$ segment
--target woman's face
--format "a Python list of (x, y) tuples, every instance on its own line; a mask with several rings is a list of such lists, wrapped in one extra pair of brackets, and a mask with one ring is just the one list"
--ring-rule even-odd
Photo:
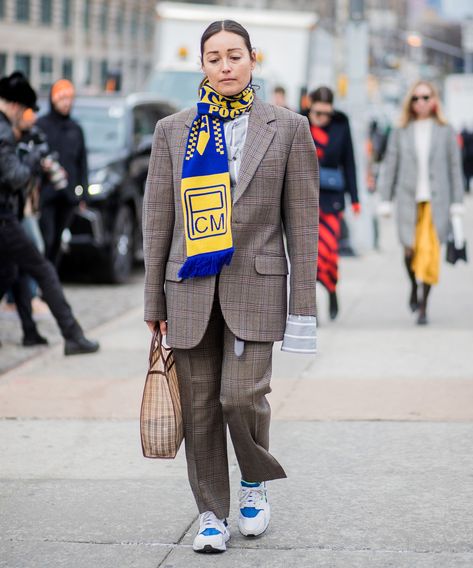
[(231, 96), (240, 93), (250, 82), (252, 72), (255, 66), (255, 59), (254, 54), (250, 54), (246, 46), (243, 38), (237, 34), (223, 30), (208, 39), (204, 45), (204, 51), (202, 61), (202, 70), (206, 75), (211, 86), (221, 94), (225, 96)]
[(430, 117), (433, 113), (436, 102), (435, 98), (429, 86), (424, 84), (419, 84), (414, 90), (411, 100), (411, 107), (413, 112), (417, 119), (425, 119)]
[(310, 123), (314, 126), (321, 127), (327, 126), (330, 122), (332, 118), (333, 114), (333, 105), (329, 103), (317, 101), (312, 104), (309, 111), (309, 119)]

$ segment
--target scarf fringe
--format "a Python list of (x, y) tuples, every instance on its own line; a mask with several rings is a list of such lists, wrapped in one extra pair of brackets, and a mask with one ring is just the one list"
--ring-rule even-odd
[(220, 272), (224, 265), (229, 265), (231, 261), (234, 251), (234, 247), (219, 251), (205, 253), (189, 257), (179, 271), (178, 277), (185, 279), (195, 277), (200, 277), (211, 276), (220, 273)]

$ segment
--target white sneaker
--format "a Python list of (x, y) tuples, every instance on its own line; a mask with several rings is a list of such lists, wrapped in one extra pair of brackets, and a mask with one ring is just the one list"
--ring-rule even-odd
[(265, 482), (257, 483), (249, 483), (242, 480), (239, 496), (240, 502), (240, 510), (238, 523), (240, 532), (245, 536), (257, 536), (263, 533), (267, 529), (270, 519), (270, 507), (267, 496), (267, 490)]
[(226, 551), (226, 543), (230, 538), (230, 534), (227, 525), (226, 520), (219, 520), (212, 511), (208, 511), (201, 514), (199, 518), (199, 522), (200, 524), (198, 533), (195, 538), (193, 544), (193, 550), (197, 552), (206, 553), (216, 553)]

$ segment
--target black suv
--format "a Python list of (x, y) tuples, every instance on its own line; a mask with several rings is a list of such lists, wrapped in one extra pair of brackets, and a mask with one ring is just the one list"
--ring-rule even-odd
[(83, 127), (88, 152), (89, 188), (75, 188), (81, 201), (69, 230), (64, 231), (62, 239), (64, 252), (61, 264), (61, 273), (67, 275), (79, 273), (95, 280), (122, 283), (127, 280), (134, 261), (142, 257), (141, 218), (142, 204), (154, 129), (157, 121), (176, 111), (167, 103), (157, 100), (155, 96), (146, 94), (134, 94), (126, 97), (122, 96), (78, 97), (75, 102), (72, 115)]

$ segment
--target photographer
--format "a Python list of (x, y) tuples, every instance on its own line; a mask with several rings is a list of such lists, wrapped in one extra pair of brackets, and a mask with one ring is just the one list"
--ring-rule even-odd
[[(36, 109), (36, 95), (23, 73), (16, 72), (0, 80), (0, 299), (15, 281), (18, 269), (31, 276), (37, 281), (42, 291), (43, 296), (58, 324), (65, 341), (65, 354), (69, 355), (96, 352), (99, 347), (98, 343), (87, 339), (73, 315), (70, 307), (65, 298), (55, 268), (39, 252), (26, 234), (18, 219), (19, 212), (24, 202), (27, 189), (41, 171), (41, 150), (35, 145), (20, 158), (17, 152), (14, 128), (18, 128), (22, 115), (27, 108)], [(22, 311), (22, 320), (31, 316), (31, 301), (16, 307)]]

